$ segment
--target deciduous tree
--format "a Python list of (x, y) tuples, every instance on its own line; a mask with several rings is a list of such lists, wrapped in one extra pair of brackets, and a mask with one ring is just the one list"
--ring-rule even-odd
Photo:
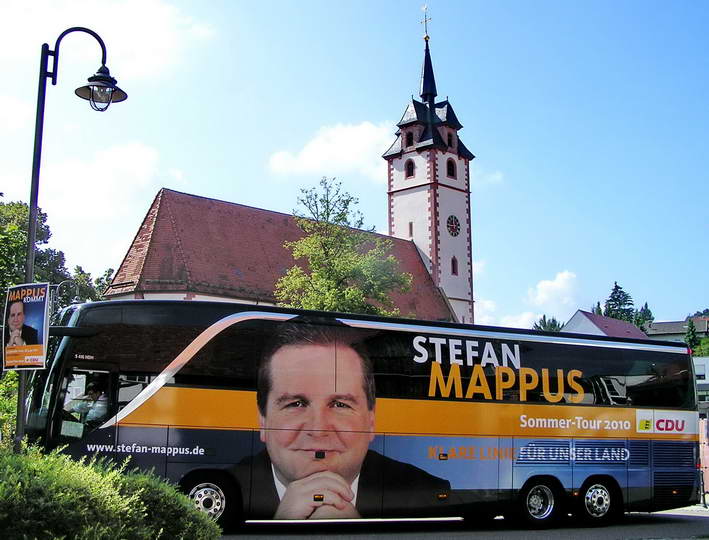
[(374, 233), (372, 229), (363, 232), (364, 218), (356, 208), (358, 200), (347, 192), (342, 191), (340, 182), (323, 177), (318, 188), (302, 189), (298, 201), (299, 207), (294, 213), (304, 236), (298, 240), (283, 245), (292, 252), (294, 260), (304, 263), (290, 268), (276, 284), (275, 295), (280, 305), (307, 309), (388, 315), (399, 314), (390, 297), (393, 291), (405, 291), (410, 287), (412, 276), (398, 271), (398, 262), (390, 252), (392, 244), (390, 240)]

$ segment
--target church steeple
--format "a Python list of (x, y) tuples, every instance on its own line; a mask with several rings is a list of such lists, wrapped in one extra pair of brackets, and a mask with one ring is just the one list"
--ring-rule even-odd
[(425, 42), (425, 52), (424, 61), (422, 69), (420, 95), (423, 101), (432, 105), (437, 95), (436, 85), (429, 48), (429, 37), (427, 34), (424, 38)]
[(436, 102), (437, 91), (430, 50), (427, 24), (430, 20), (424, 7), (425, 48), (420, 83), (420, 101), (412, 98), (397, 125), (396, 139), (383, 156), (388, 162), (389, 235), (408, 239), (414, 242), (434, 282), (446, 297), (454, 318), (459, 322), (470, 323), (474, 321), (473, 299), (472, 242), (470, 211), (470, 161), (475, 157), (462, 142), (458, 133), (463, 128), (448, 100)]

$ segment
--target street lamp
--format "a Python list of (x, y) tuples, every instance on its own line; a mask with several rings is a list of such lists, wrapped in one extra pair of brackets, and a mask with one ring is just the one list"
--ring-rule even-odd
[(51, 296), (51, 310), (53, 315), (56, 310), (56, 306), (59, 295), (59, 292), (62, 286), (66, 284), (73, 284), (75, 288), (75, 294), (71, 302), (73, 304), (81, 302), (79, 284), (75, 281), (71, 279), (67, 279), (69, 280), (64, 280), (57, 285), (49, 286), (54, 288), (54, 292)]
[[(95, 75), (89, 77), (87, 85), (79, 88), (75, 91), (77, 96), (90, 102), (92, 108), (97, 111), (105, 111), (111, 103), (121, 102), (127, 99), (127, 94), (117, 86), (106, 65), (106, 47), (100, 36), (90, 29), (83, 27), (72, 27), (61, 33), (56, 41), (54, 50), (50, 50), (48, 44), (43, 44), (41, 52), (34, 145), (29, 214), (28, 241), (25, 271), (25, 283), (34, 282), (34, 270), (38, 204), (38, 194), (46, 89), (46, 82), (49, 77), (53, 86), (57, 84), (60, 42), (65, 36), (74, 32), (84, 32), (94, 37), (99, 44), (102, 52), (101, 65)], [(18, 390), (18, 406), (15, 445), (19, 449), (19, 444), (24, 435), (25, 397), (26, 389), (26, 371), (20, 371)], [(52, 70), (49, 70), (49, 57), (53, 57)]]

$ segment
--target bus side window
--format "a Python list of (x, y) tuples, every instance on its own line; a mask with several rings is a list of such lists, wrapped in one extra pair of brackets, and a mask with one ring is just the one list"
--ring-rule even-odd
[(628, 377), (628, 395), (634, 406), (673, 407), (685, 407), (690, 408), (694, 406), (694, 398), (693, 383), (682, 354), (678, 354), (674, 359), (665, 354), (645, 351), (641, 353), (635, 352), (635, 358), (639, 359), (642, 354), (644, 361), (635, 362)]
[(60, 437), (64, 442), (81, 437), (100, 426), (108, 417), (111, 411), (110, 402), (110, 372), (102, 370), (75, 368), (66, 371), (60, 395), (62, 399)]
[(151, 381), (151, 377), (147, 374), (128, 374), (120, 373), (118, 380), (117, 411), (120, 411), (132, 401)]

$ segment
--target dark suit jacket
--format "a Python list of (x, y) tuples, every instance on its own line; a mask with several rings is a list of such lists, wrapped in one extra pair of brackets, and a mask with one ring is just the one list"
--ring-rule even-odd
[[(376, 452), (369, 450), (360, 471), (356, 507), (362, 517), (419, 517), (445, 514), (450, 503), (449, 498), (442, 500), (438, 499), (439, 494), (449, 494), (451, 485), (448, 481), (432, 475), (415, 466), (388, 458)], [(271, 464), (267, 451), (263, 450), (255, 456), (246, 458), (230, 470), (241, 487), (245, 513), (249, 519), (272, 519), (280, 503), (273, 478)]]
[[(38, 331), (32, 327), (27, 325), (23, 325), (21, 333), (21, 336), (25, 343), (25, 344), (29, 345), (38, 344)], [(9, 326), (5, 325), (4, 342), (5, 347), (9, 341)]]

